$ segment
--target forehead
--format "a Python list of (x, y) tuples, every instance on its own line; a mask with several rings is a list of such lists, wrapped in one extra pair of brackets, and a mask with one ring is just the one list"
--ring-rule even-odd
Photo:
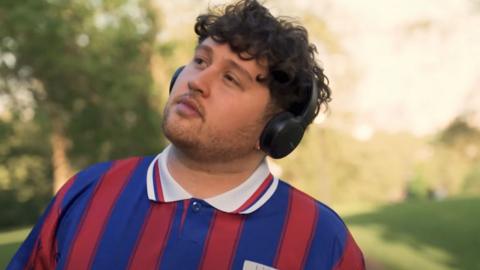
[(235, 62), (254, 74), (251, 74), (256, 78), (258, 74), (264, 76), (267, 70), (267, 63), (266, 59), (250, 59), (246, 53), (241, 53), (242, 57), (237, 53), (233, 51), (228, 43), (220, 43), (209, 37), (204, 40), (198, 45), (196, 50), (202, 50), (207, 52), (211, 54), (215, 59), (213, 60), (230, 60)]

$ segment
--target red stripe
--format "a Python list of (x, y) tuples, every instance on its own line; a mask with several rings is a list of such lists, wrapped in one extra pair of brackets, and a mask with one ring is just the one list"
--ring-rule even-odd
[(242, 229), (244, 219), (242, 215), (232, 214), (221, 212), (216, 212), (211, 226), (207, 238), (205, 250), (203, 254), (203, 258), (200, 269), (231, 269), (233, 259)]
[(337, 270), (364, 270), (365, 266), (364, 259), (361, 251), (355, 242), (349, 231), (348, 231), (344, 252), (340, 261), (339, 261), (334, 269)]
[(119, 195), (128, 181), (134, 169), (141, 158), (130, 158), (132, 159), (123, 160), (115, 162), (111, 169), (104, 175), (98, 184), (80, 224), (78, 232), (76, 235), (66, 263), (66, 269), (89, 269), (105, 226), (110, 216), (113, 207)]
[(153, 173), (157, 196), (156, 195), (157, 200), (161, 202), (165, 202), (162, 188), (160, 176), (159, 174), (158, 161), (156, 161), (154, 165), (154, 169)]
[(284, 226), (282, 238), (277, 253), (275, 263), (275, 267), (279, 269), (303, 269), (305, 262), (315, 230), (318, 214), (317, 208), (313, 199), (297, 190), (292, 190), (289, 199), (289, 208), (286, 220), (286, 224)]
[(57, 252), (57, 245), (55, 237), (56, 229), (61, 211), (61, 204), (65, 195), (75, 181), (76, 176), (74, 176), (60, 189), (56, 196), (54, 203), (45, 219), (31, 255), (26, 265), (25, 269), (54, 269), (56, 265), (55, 257)]
[(147, 217), (146, 223), (145, 223), (136, 245), (133, 255), (130, 260), (128, 269), (157, 269), (164, 251), (173, 221), (176, 208), (176, 203), (153, 203)]
[(273, 180), (273, 177), (270, 173), (261, 185), (253, 195), (241, 206), (236, 210), (233, 212), (237, 213), (241, 212), (245, 210), (249, 207), (256, 201), (259, 199), (260, 195), (262, 195), (265, 191), (271, 184)]

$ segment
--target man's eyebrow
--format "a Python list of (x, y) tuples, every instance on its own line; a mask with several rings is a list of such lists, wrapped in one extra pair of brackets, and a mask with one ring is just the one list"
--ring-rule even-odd
[(252, 82), (254, 81), (250, 73), (240, 65), (236, 62), (232, 60), (227, 60), (227, 65), (231, 68), (236, 70), (243, 74), (244, 76), (248, 78), (250, 82)]
[[(227, 63), (226, 63), (228, 67), (236, 70), (241, 73), (251, 82), (255, 81), (254, 80), (252, 76), (249, 72), (236, 62), (232, 60), (227, 60)], [(210, 46), (202, 44), (200, 44), (196, 46), (195, 50), (196, 52), (200, 51), (204, 51), (208, 54), (211, 55), (213, 54), (213, 50)]]
[(212, 48), (208, 46), (203, 44), (200, 44), (196, 46), (195, 50), (196, 52), (199, 51), (206, 51), (210, 56), (213, 52), (213, 49)]

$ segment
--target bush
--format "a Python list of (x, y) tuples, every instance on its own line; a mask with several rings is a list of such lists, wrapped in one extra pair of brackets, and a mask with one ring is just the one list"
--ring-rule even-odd
[(26, 201), (21, 202), (17, 200), (18, 194), (13, 190), (0, 190), (0, 211), (1, 215), (0, 224), (0, 230), (26, 225), (34, 224), (37, 220), (48, 202), (49, 198), (41, 197), (34, 197)]

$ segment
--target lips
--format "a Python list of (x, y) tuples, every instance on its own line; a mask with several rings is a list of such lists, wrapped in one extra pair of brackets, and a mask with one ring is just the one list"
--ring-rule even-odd
[(186, 114), (192, 116), (197, 115), (203, 118), (203, 110), (202, 108), (195, 99), (187, 95), (179, 98), (177, 102), (177, 110), (179, 110), (181, 114)]

